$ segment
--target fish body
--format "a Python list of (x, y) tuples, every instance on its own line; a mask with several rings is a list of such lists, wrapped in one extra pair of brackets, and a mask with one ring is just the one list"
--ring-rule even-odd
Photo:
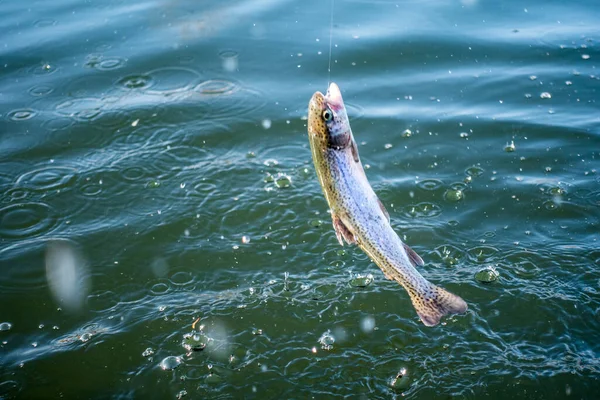
[(334, 229), (339, 243), (356, 244), (377, 264), (387, 278), (394, 280), (405, 288), (420, 319), (427, 326), (437, 325), (443, 315), (463, 313), (467, 310), (467, 304), (463, 299), (433, 284), (423, 277), (415, 267), (424, 263), (421, 257), (405, 244), (401, 240), (391, 226), (388, 213), (368, 182), (361, 162), (340, 91), (336, 83), (331, 83), (326, 95), (316, 91), (309, 103), (308, 134), (313, 160), (319, 181), (331, 211)]

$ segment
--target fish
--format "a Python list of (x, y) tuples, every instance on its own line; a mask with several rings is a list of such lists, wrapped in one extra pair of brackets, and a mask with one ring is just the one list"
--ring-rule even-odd
[(425, 326), (436, 326), (444, 315), (465, 313), (468, 307), (466, 302), (460, 297), (428, 281), (416, 268), (424, 265), (423, 259), (413, 250), (403, 242), (391, 226), (389, 214), (369, 183), (360, 159), (357, 144), (354, 138), (345, 106), (338, 85), (332, 82), (325, 95), (318, 91), (313, 94), (308, 104), (308, 134), (312, 157), (319, 182), (331, 212), (332, 222), (337, 239), (341, 245), (358, 245), (383, 272), (386, 278), (396, 281), (407, 291), (418, 316)]

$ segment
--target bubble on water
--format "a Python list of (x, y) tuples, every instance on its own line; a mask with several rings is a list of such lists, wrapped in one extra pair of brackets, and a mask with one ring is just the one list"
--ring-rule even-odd
[(323, 221), (319, 219), (311, 219), (309, 223), (312, 227), (316, 228), (320, 227), (323, 223)]
[(272, 167), (277, 165), (280, 163), (275, 159), (268, 159), (263, 162), (263, 163), (265, 166)]
[(234, 72), (238, 70), (239, 66), (238, 53), (232, 50), (224, 50), (219, 55), (222, 61), (222, 67), (225, 71), (230, 72)]
[(49, 243), (46, 252), (46, 277), (52, 294), (56, 301), (63, 307), (71, 311), (78, 311), (82, 309), (85, 300), (89, 291), (89, 276), (87, 263), (81, 252), (77, 249), (73, 243), (65, 240), (54, 240)]
[(250, 243), (251, 240), (249, 236), (244, 235), (241, 240), (243, 244), (247, 244)]
[(510, 141), (512, 142), (506, 144), (504, 148), (504, 151), (507, 152), (513, 152), (517, 149), (516, 148), (514, 141)]
[(325, 331), (318, 340), (318, 342), (323, 350), (329, 350), (333, 349), (333, 345), (335, 341), (335, 339), (332, 335), (330, 330)]
[(551, 99), (552, 96), (551, 95), (549, 92), (543, 92), (540, 94), (540, 98), (545, 99)]
[(360, 322), (360, 328), (363, 333), (368, 334), (372, 332), (375, 328), (376, 324), (374, 317), (369, 315), (370, 316), (365, 316)]
[(568, 86), (572, 85), (572, 81), (567, 80), (566, 82), (565, 80), (565, 84)]
[(384, 148), (386, 149), (390, 149), (394, 146), (392, 144), (388, 143), (384, 145)]
[(183, 361), (182, 361), (181, 357), (177, 356), (168, 356), (161, 361), (159, 365), (161, 369), (165, 370), (165, 371), (169, 370), (173, 370), (181, 365)]
[(405, 129), (402, 133), (402, 137), (403, 137), (407, 138), (412, 136), (413, 134), (411, 130), (409, 129)]
[(582, 54), (581, 57), (582, 59), (586, 60), (590, 59), (590, 55), (586, 54)]
[(271, 120), (269, 119), (263, 119), (261, 123), (262, 127), (265, 129), (270, 129), (272, 124)]
[(466, 132), (461, 132), (460, 134), (459, 132), (459, 137), (462, 138), (468, 138), (469, 134)]
[(410, 386), (410, 381), (407, 369), (405, 368), (401, 368), (394, 378), (391, 379), (390, 384), (391, 388), (395, 390), (399, 390), (403, 391), (409, 388)]
[(459, 189), (448, 189), (444, 194), (444, 199), (449, 202), (458, 202), (464, 199), (464, 194), (463, 190)]
[(374, 278), (372, 274), (363, 275), (361, 274), (356, 274), (350, 281), (350, 285), (354, 287), (357, 287), (364, 288), (368, 286), (373, 282)]
[(532, 79), (532, 81), (537, 79), (537, 76), (533, 75), (532, 74), (529, 78), (531, 81)]
[(12, 324), (9, 322), (4, 322), (0, 323), (0, 331), (7, 331), (11, 329), (12, 328)]
[(288, 188), (291, 186), (292, 182), (291, 177), (288, 175), (281, 173), (279, 173), (275, 179), (275, 185), (279, 188)]
[(486, 284), (491, 283), (495, 281), (499, 278), (499, 274), (494, 266), (488, 266), (480, 270), (475, 274), (475, 278), (478, 282)]

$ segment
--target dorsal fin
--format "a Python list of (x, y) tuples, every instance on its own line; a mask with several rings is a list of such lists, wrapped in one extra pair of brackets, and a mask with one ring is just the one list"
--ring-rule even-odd
[(387, 210), (379, 198), (377, 196), (377, 200), (380, 208), (383, 213), (387, 219), (388, 223), (390, 222), (390, 216)]
[(421, 266), (425, 264), (422, 258), (411, 248), (407, 245), (408, 244), (403, 243), (404, 248), (407, 254), (409, 259), (413, 265), (414, 266)]

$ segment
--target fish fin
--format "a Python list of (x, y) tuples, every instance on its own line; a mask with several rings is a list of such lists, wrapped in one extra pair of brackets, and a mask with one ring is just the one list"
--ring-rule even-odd
[(360, 162), (357, 145), (354, 139), (352, 139), (351, 142), (351, 151), (355, 162)]
[(411, 248), (407, 245), (408, 244), (403, 243), (404, 248), (413, 266), (421, 266), (425, 264), (422, 258)]
[(389, 224), (390, 220), (390, 216), (387, 210), (379, 198), (377, 196), (377, 199), (379, 206), (381, 210), (385, 216)]
[(338, 216), (332, 214), (333, 224), (337, 239), (342, 246), (344, 245), (344, 240), (348, 244), (356, 244), (356, 239), (354, 235), (346, 226)]
[(412, 303), (419, 317), (425, 326), (434, 326), (438, 324), (442, 316), (449, 314), (460, 314), (465, 313), (468, 307), (466, 302), (460, 297), (430, 283), (427, 287), (416, 289), (419, 291), (409, 291)]

